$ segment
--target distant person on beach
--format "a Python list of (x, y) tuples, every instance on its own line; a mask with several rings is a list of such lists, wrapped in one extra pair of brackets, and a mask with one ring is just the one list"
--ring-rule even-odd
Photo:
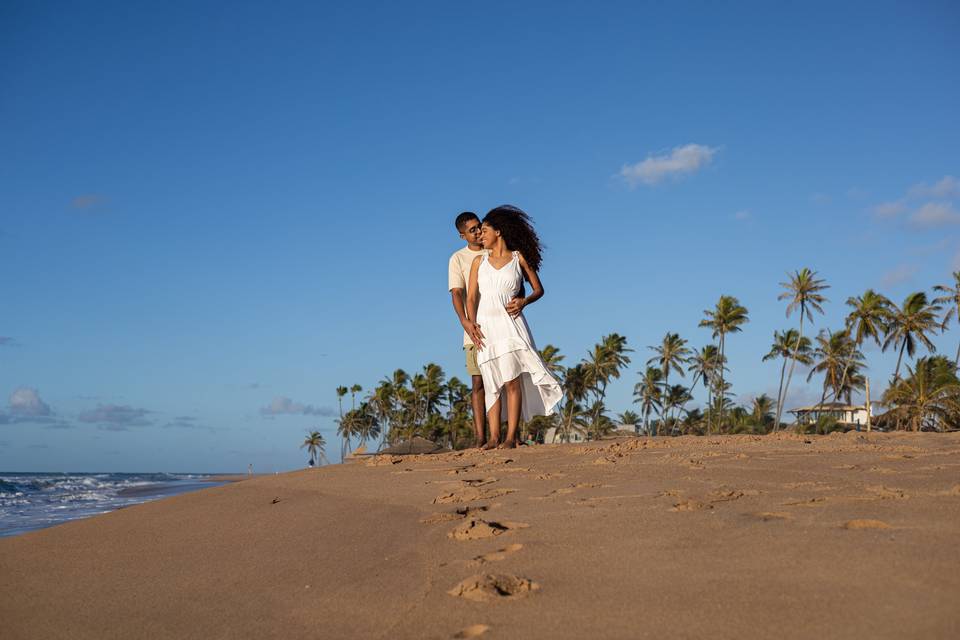
[(455, 220), (455, 226), (461, 239), (466, 242), (466, 246), (453, 253), (449, 260), (448, 273), (448, 283), (454, 309), (464, 329), (463, 344), (466, 360), (466, 370), (472, 381), (472, 403), (476, 444), (480, 448), (485, 444), (485, 431), (484, 427), (485, 403), (483, 380), (477, 361), (475, 343), (482, 341), (483, 335), (479, 326), (474, 322), (468, 319), (466, 311), (466, 289), (471, 266), (475, 258), (484, 255), (485, 251), (480, 243), (480, 235), (481, 221), (475, 212), (466, 211), (459, 214)]
[[(464, 325), (476, 348), (477, 364), (481, 373), (490, 437), (482, 448), (514, 448), (517, 443), (517, 431), (521, 417), (527, 422), (537, 415), (550, 415), (561, 398), (562, 390), (557, 380), (551, 375), (539, 354), (522, 310), (543, 296), (544, 292), (538, 273), (541, 262), (541, 244), (528, 215), (517, 207), (504, 205), (489, 211), (481, 224), (480, 241), (486, 252), (473, 257), (467, 287), (467, 321)], [(505, 417), (507, 424), (507, 433), (503, 443), (499, 444), (500, 424)], [(517, 295), (522, 291), (524, 279), (531, 284), (532, 293), (528, 296)], [(502, 397), (505, 388), (506, 402)]]

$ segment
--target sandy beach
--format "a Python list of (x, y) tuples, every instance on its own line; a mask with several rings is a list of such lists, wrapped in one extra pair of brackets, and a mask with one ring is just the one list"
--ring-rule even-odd
[(0, 540), (0, 614), (4, 638), (700, 638), (954, 638), (960, 636), (960, 434), (849, 434), (818, 437), (789, 435), (619, 439), (578, 445), (551, 445), (485, 453), (471, 451), (427, 456), (371, 457), (346, 464), (250, 479)]

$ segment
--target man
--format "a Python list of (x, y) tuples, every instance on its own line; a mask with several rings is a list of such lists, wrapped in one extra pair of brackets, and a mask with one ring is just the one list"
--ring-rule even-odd
[(464, 329), (463, 340), (463, 347), (466, 357), (466, 369), (472, 380), (472, 403), (476, 446), (481, 447), (486, 443), (484, 424), (485, 414), (485, 402), (483, 381), (476, 357), (476, 344), (482, 345), (483, 337), (480, 326), (468, 319), (466, 312), (466, 290), (472, 263), (476, 257), (485, 253), (480, 242), (480, 234), (481, 222), (475, 213), (467, 211), (458, 215), (455, 220), (455, 226), (461, 239), (466, 242), (466, 246), (455, 252), (450, 258), (448, 268), (448, 281), (454, 309)]

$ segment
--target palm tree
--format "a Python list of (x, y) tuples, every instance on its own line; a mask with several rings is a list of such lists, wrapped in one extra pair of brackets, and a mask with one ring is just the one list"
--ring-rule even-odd
[(897, 424), (908, 424), (913, 431), (919, 431), (925, 427), (942, 430), (960, 423), (960, 381), (957, 376), (955, 366), (944, 356), (923, 357), (916, 361), (914, 370), (907, 366), (908, 374), (905, 379), (896, 379), (882, 396), (882, 404), (890, 407), (897, 420)]
[(634, 431), (637, 432), (637, 424), (641, 419), (639, 415), (629, 409), (617, 415), (618, 422), (622, 425), (633, 427)]
[(338, 397), (338, 401), (340, 408), (339, 410), (341, 419), (342, 419), (343, 415), (342, 400), (344, 396), (348, 393), (348, 388), (344, 386), (338, 386), (336, 389), (336, 393)]
[[(670, 419), (674, 421), (670, 424), (675, 424), (684, 405), (693, 398), (685, 386), (677, 384), (668, 386), (664, 385), (663, 408), (662, 414), (666, 415), (661, 417), (661, 421), (665, 426)], [(671, 418), (670, 411), (676, 411), (675, 417)], [(671, 432), (674, 430), (672, 426)]]
[(559, 349), (551, 344), (547, 344), (543, 349), (539, 351), (540, 356), (549, 372), (559, 378), (563, 375), (565, 368), (560, 364), (564, 358)]
[[(700, 321), (699, 326), (712, 329), (712, 338), (719, 338), (719, 345), (720, 361), (725, 363), (725, 338), (728, 333), (734, 333), (742, 331), (742, 326), (748, 322), (748, 310), (740, 304), (737, 298), (725, 295), (720, 297), (714, 310), (704, 310), (706, 318)], [(721, 366), (719, 374), (719, 385), (721, 390), (725, 389), (724, 380), (724, 368)], [(720, 420), (723, 421), (723, 406), (721, 402)]]
[(941, 308), (938, 304), (929, 304), (925, 292), (916, 292), (908, 295), (901, 307), (891, 302), (889, 321), (889, 330), (883, 343), (882, 350), (886, 351), (890, 346), (899, 347), (899, 353), (896, 367), (893, 378), (894, 382), (899, 379), (899, 371), (904, 351), (912, 358), (915, 353), (918, 342), (924, 345), (930, 353), (936, 353), (936, 348), (927, 334), (936, 332), (940, 325), (938, 321), (938, 315)]
[(356, 393), (362, 392), (362, 388), (360, 384), (355, 384), (350, 387), (351, 399), (351, 408), (355, 410)]
[(599, 422), (601, 418), (598, 411), (603, 405), (607, 385), (611, 379), (620, 377), (620, 370), (630, 364), (630, 358), (625, 354), (633, 350), (626, 347), (626, 338), (614, 333), (601, 338), (601, 343), (596, 344), (584, 363), (588, 386), (595, 396), (591, 414), (595, 422)]
[(781, 400), (778, 404), (775, 421), (775, 425), (779, 426), (796, 362), (799, 349), (803, 336), (803, 325), (805, 317), (813, 322), (813, 310), (823, 314), (822, 304), (828, 300), (820, 293), (829, 287), (824, 280), (816, 278), (818, 272), (805, 268), (788, 275), (790, 281), (779, 283), (787, 290), (778, 296), (778, 300), (790, 299), (785, 314), (789, 318), (793, 311), (799, 308), (800, 314), (800, 321), (797, 336), (797, 342), (794, 347), (786, 383), (783, 389)]
[(719, 348), (715, 345), (711, 344), (705, 346), (699, 351), (690, 356), (687, 361), (689, 365), (688, 369), (693, 375), (691, 391), (695, 390), (698, 381), (702, 381), (702, 385), (707, 391), (707, 407), (712, 404), (712, 391), (715, 385), (718, 369), (722, 366), (725, 367), (725, 362), (721, 365)]
[[(765, 361), (781, 357), (782, 361), (776, 406), (780, 407), (782, 400), (784, 377), (787, 363), (795, 353), (798, 361), (804, 365), (812, 364), (811, 353), (811, 341), (807, 337), (799, 338), (798, 330), (790, 328), (782, 332), (774, 331), (774, 340), (771, 346), (771, 350), (761, 359)], [(773, 427), (775, 431), (779, 429), (779, 423), (775, 423)]]
[(833, 390), (833, 397), (838, 401), (845, 397), (850, 404), (852, 392), (863, 387), (864, 377), (859, 373), (864, 361), (864, 357), (853, 340), (846, 331), (832, 332), (823, 329), (816, 338), (817, 346), (813, 354), (814, 364), (807, 377), (808, 383), (815, 374), (824, 374), (822, 396), (818, 408), (822, 407), (826, 399), (828, 389)]
[(564, 411), (564, 421), (562, 427), (564, 439), (568, 441), (575, 421), (579, 420), (583, 410), (580, 404), (586, 397), (590, 390), (589, 377), (585, 363), (581, 363), (565, 370), (562, 386), (565, 398)]
[(683, 339), (676, 333), (666, 333), (660, 345), (647, 347), (658, 354), (647, 361), (647, 366), (657, 364), (664, 374), (664, 390), (669, 389), (669, 375), (672, 368), (683, 377), (686, 377), (682, 367), (690, 353), (690, 349), (686, 347), (687, 341)]
[(754, 398), (752, 403), (751, 414), (752, 419), (756, 425), (760, 427), (766, 432), (773, 420), (775, 407), (773, 399), (765, 394), (763, 394)]
[(344, 439), (341, 443), (341, 462), (346, 454), (346, 448), (349, 441), (350, 427), (345, 423), (342, 402), (343, 397), (349, 392), (347, 386), (338, 386), (336, 389), (336, 393), (338, 397), (339, 410), (338, 431), (338, 435), (342, 435)]
[[(942, 325), (942, 329), (945, 333), (951, 319), (956, 318), (960, 324), (960, 271), (956, 271), (952, 273), (954, 280), (953, 286), (943, 285), (936, 285), (933, 290), (947, 294), (943, 296), (936, 298), (933, 302), (940, 305), (950, 305), (945, 314)], [(958, 345), (957, 355), (955, 361), (955, 367), (960, 368), (960, 345)]]
[(640, 404), (641, 412), (644, 417), (644, 430), (647, 435), (650, 435), (649, 415), (655, 409), (659, 410), (662, 406), (662, 385), (663, 375), (660, 369), (653, 367), (648, 367), (644, 373), (642, 380), (635, 385), (634, 392), (635, 402)]
[(319, 431), (314, 430), (307, 433), (307, 436), (301, 446), (301, 448), (306, 448), (310, 457), (311, 462), (315, 461), (318, 466), (321, 459), (328, 463), (325, 454), (325, 441), (322, 435)]

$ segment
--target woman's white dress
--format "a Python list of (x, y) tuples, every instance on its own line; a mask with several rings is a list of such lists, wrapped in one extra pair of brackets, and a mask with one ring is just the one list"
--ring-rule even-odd
[[(522, 385), (522, 419), (528, 421), (537, 415), (551, 415), (562, 395), (560, 384), (549, 372), (538, 352), (523, 313), (513, 319), (504, 307), (520, 289), (523, 277), (518, 252), (513, 252), (512, 260), (499, 269), (493, 268), (486, 254), (482, 257), (478, 272), (479, 299), (477, 321), (484, 336), (484, 347), (477, 352), (477, 361), (483, 377), (486, 408), (488, 412), (503, 392), (504, 384), (520, 376)], [(507, 419), (507, 403), (505, 398), (501, 405), (501, 420)]]

